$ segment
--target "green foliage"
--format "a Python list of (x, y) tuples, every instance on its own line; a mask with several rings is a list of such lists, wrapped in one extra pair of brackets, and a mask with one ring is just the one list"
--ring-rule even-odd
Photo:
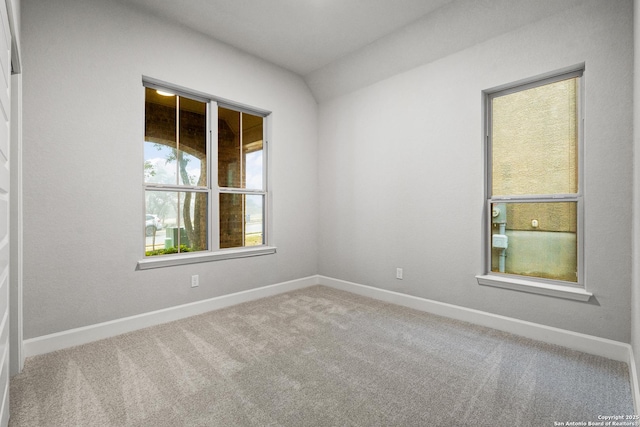
[(180, 245), (180, 249), (179, 252), (177, 247), (171, 247), (162, 249), (158, 249), (150, 251), (146, 251), (146, 256), (153, 256), (160, 255), (173, 254), (193, 251), (193, 249), (185, 245)]
[(156, 176), (156, 172), (155, 167), (150, 161), (146, 160), (145, 159), (144, 166), (145, 180), (149, 179), (151, 177)]

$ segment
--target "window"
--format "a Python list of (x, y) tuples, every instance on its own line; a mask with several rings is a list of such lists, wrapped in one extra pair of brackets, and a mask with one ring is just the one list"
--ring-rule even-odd
[(263, 244), (264, 214), (264, 189), (263, 144), (264, 126), (262, 117), (218, 106), (218, 169), (220, 238), (219, 243), (221, 248), (259, 245)]
[[(195, 261), (230, 257), (229, 250), (225, 256), (209, 256), (235, 248), (237, 257), (274, 252), (254, 250), (267, 247), (267, 210), (266, 113), (227, 104), (199, 95), (193, 95), (151, 83), (145, 83), (144, 185), (145, 207), (145, 259), (138, 265), (150, 268), (145, 261), (165, 255), (174, 255), (173, 258), (201, 256)], [(179, 264), (183, 262), (165, 263), (156, 266)]]
[(581, 229), (583, 200), (581, 190), (581, 87), (582, 69), (485, 94), (486, 104), (486, 184), (487, 192), (486, 275), (477, 277), (480, 283), (509, 287), (514, 284), (550, 289), (559, 287), (584, 288), (582, 280), (582, 234)]

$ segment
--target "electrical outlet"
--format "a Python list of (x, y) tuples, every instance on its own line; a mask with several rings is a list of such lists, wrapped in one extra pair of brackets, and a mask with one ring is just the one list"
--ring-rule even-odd
[(397, 268), (396, 271), (396, 279), (402, 280), (403, 278), (403, 268)]
[(199, 285), (199, 275), (192, 275), (191, 280), (191, 287), (198, 287)]

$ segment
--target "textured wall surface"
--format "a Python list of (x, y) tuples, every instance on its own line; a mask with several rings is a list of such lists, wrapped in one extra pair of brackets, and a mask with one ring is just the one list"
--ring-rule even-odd
[(640, 367), (640, 258), (639, 254), (640, 248), (640, 0), (634, 0), (634, 85), (633, 126), (634, 132), (633, 136), (634, 158), (634, 174), (633, 178), (634, 190), (634, 195), (633, 236), (634, 240), (633, 263), (634, 271), (632, 285), (632, 294), (631, 305), (632, 309), (631, 324), (631, 342), (634, 352), (636, 367)]
[(455, 0), (399, 30), (377, 40), (360, 50), (344, 57), (308, 74), (305, 78), (315, 97), (321, 102), (361, 89), (383, 80), (430, 62), (435, 62), (453, 53), (467, 49), (475, 45), (508, 33), (530, 23), (555, 15), (580, 3), (583, 0)]
[[(391, 42), (376, 45), (321, 74), (322, 86), (346, 91), (363, 88), (342, 97), (331, 89), (318, 107), (302, 79), (210, 39), (127, 8), (120, 3), (91, 0), (25, 0), (22, 13), (24, 61), (24, 301), (25, 339), (318, 273), (329, 276), (625, 342), (630, 340), (632, 148), (632, 1), (568, 1), (554, 14), (541, 12), (524, 27), (515, 19), (492, 35), (467, 43), (482, 25), (508, 17), (499, 14), (485, 22), (486, 13), (469, 14), (462, 1), (430, 17), (428, 29), (463, 28), (459, 41), (453, 34), (435, 56), (425, 56), (425, 34), (410, 27), (397, 38), (402, 48)], [(585, 231), (586, 288), (595, 294), (589, 304), (477, 285), (475, 275), (482, 272), (484, 192), (482, 91), (579, 64), (585, 63)], [(142, 255), (142, 149), (144, 114), (143, 75), (274, 112), (271, 133), (272, 226), (277, 255), (136, 272), (134, 268)], [(406, 71), (381, 80), (356, 71), (391, 62), (405, 56)], [(200, 288), (190, 289), (190, 274), (200, 274)], [(489, 0), (472, 4), (482, 12), (487, 4), (509, 3)], [(395, 280), (395, 267), (404, 267), (404, 281)], [(535, 2), (522, 2), (524, 8), (544, 9)], [(378, 55), (394, 51), (381, 62)], [(341, 85), (346, 79), (362, 83)]]
[[(328, 276), (611, 339), (630, 342), (632, 147), (632, 86), (633, 34), (631, 1), (608, 2), (589, 0), (569, 9), (357, 91), (320, 104), (319, 140), (320, 170), (320, 272)], [(585, 287), (596, 296), (586, 303), (478, 285), (475, 276), (483, 273), (484, 159), (482, 92), (570, 67), (585, 63)], [(405, 53), (423, 49), (422, 41), (418, 36), (405, 42)], [(404, 280), (395, 280), (396, 267), (404, 267)]]
[[(23, 2), (24, 66), (24, 326), (26, 339), (311, 275), (317, 273), (316, 226), (317, 222), (316, 103), (302, 78), (191, 31), (138, 12), (116, 1), (84, 0), (56, 0), (44, 2), (27, 0)], [(143, 179), (144, 99), (143, 76), (272, 112), (270, 164), (273, 244), (278, 248), (275, 255), (141, 271), (136, 271), (137, 261), (143, 257)], [(191, 274), (200, 274), (200, 287), (190, 288)]]

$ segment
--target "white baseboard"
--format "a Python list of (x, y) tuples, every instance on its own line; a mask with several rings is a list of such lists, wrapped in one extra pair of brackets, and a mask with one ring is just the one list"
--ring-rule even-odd
[(625, 343), (579, 333), (516, 319), (481, 311), (404, 294), (323, 276), (319, 276), (318, 283), (324, 285), (356, 294), (415, 309), (511, 333), (529, 338), (612, 359), (618, 361), (628, 362), (630, 345)]
[(632, 347), (629, 344), (552, 327), (458, 306), (355, 283), (323, 276), (318, 276), (318, 284), (410, 308), (511, 333), (528, 338), (569, 348), (575, 350), (627, 363), (629, 368), (630, 382), (635, 412), (640, 415), (640, 384)]
[(637, 366), (633, 354), (632, 348), (629, 344), (552, 327), (436, 301), (319, 275), (299, 279), (240, 292), (138, 315), (25, 340), (23, 344), (23, 355), (29, 357), (83, 344), (144, 328), (188, 317), (250, 301), (319, 284), (402, 306), (503, 331), (548, 343), (557, 345), (627, 363), (629, 368), (632, 391), (636, 413), (640, 413), (640, 396)]
[(303, 288), (318, 284), (318, 275), (280, 283), (191, 303), (115, 320), (73, 329), (35, 338), (24, 340), (23, 345), (23, 354), (27, 357), (43, 354), (62, 349), (84, 344), (106, 338), (156, 325), (173, 321), (246, 302)]

